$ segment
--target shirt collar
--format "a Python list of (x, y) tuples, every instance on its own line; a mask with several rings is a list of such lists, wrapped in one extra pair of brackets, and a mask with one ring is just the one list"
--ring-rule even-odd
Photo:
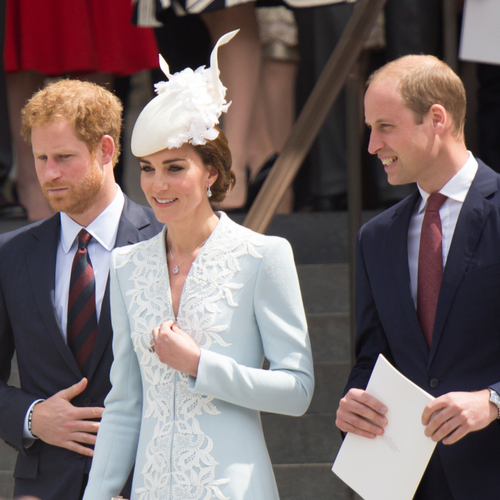
[[(470, 187), (478, 169), (478, 164), (472, 153), (468, 150), (469, 156), (466, 162), (462, 168), (438, 191), (449, 198), (462, 203), (464, 202)], [(431, 195), (425, 191), (417, 184), (420, 193), (422, 198), (418, 211), (419, 214), (424, 210), (428, 197)]]
[[(118, 224), (122, 213), (125, 199), (123, 193), (118, 185), (116, 185), (117, 191), (113, 200), (104, 211), (85, 228), (92, 236), (96, 240), (107, 250), (110, 251), (114, 248), (118, 228)], [(60, 212), (61, 228), (61, 234), (60, 239), (63, 251), (67, 254), (71, 249), (78, 234), (83, 227), (72, 219), (66, 213)]]

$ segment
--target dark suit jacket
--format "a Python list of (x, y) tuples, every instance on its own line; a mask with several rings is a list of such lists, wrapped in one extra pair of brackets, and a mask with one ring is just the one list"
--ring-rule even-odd
[[(412, 213), (420, 198), (418, 192), (373, 219), (361, 228), (358, 236), (357, 255), (356, 304), (357, 335), (356, 348), (357, 359), (346, 388), (346, 393), (351, 387), (365, 388), (378, 354), (382, 353), (402, 373), (426, 391), (436, 397), (451, 391), (474, 391), (491, 387), (500, 391), (500, 177), (478, 159), (479, 167), (460, 213), (444, 271), (437, 309), (432, 343), (429, 349), (424, 339), (417, 317), (411, 294), (407, 246), (407, 232)], [(438, 451), (454, 498), (467, 500), (498, 497), (498, 472), (500, 468), (500, 423), (495, 421), (485, 429), (469, 434), (455, 445), (446, 446), (438, 443)]]
[[(54, 306), (56, 252), (60, 233), (60, 215), (56, 214), (46, 220), (0, 236), (0, 437), (20, 451), (15, 468), (15, 495), (28, 494), (47, 500), (75, 500), (79, 498), (83, 475), (90, 468), (90, 460), (74, 452), (47, 444), (39, 440), (26, 450), (23, 446), (23, 429), (26, 412), (34, 400), (47, 398), (81, 380), (82, 374), (64, 338)], [(109, 373), (112, 361), (109, 291), (107, 286), (102, 305), (96, 341), (92, 356), (87, 389), (71, 402), (77, 406), (103, 406), (104, 399), (110, 389)], [(120, 219), (115, 247), (148, 239), (158, 233), (162, 226), (155, 218), (152, 211), (125, 198), (125, 205)], [(14, 350), (17, 355), (21, 389), (7, 386)]]

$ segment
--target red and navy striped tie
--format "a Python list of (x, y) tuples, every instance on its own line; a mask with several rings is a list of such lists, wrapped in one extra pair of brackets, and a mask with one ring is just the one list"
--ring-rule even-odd
[(83, 374), (88, 375), (90, 360), (95, 341), (97, 330), (97, 322), (95, 302), (95, 281), (93, 269), (87, 250), (87, 246), (92, 236), (83, 228), (78, 235), (78, 248), (74, 257), (71, 275), (68, 306), (67, 335), (68, 343)]

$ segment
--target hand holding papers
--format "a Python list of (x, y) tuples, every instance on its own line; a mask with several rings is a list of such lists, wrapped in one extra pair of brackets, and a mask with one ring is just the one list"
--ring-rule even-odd
[(412, 499), (434, 449), (436, 443), (426, 436), (421, 421), (422, 413), (427, 404), (434, 398), (407, 379), (393, 367), (383, 356), (379, 355), (366, 390), (370, 394), (386, 405), (388, 423), (384, 428), (384, 434), (371, 440), (348, 432), (332, 468), (335, 474), (366, 500), (384, 500), (396, 498), (400, 500)]

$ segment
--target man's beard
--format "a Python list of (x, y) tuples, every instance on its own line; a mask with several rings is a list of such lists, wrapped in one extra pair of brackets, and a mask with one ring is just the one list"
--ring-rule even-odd
[[(52, 209), (57, 212), (64, 212), (70, 214), (79, 214), (83, 213), (91, 207), (101, 190), (104, 184), (104, 174), (93, 161), (93, 166), (89, 171), (87, 175), (76, 184), (61, 184), (54, 182), (47, 182), (42, 186), (42, 190)], [(66, 191), (60, 195), (49, 194), (48, 191), (59, 187), (66, 188)]]

